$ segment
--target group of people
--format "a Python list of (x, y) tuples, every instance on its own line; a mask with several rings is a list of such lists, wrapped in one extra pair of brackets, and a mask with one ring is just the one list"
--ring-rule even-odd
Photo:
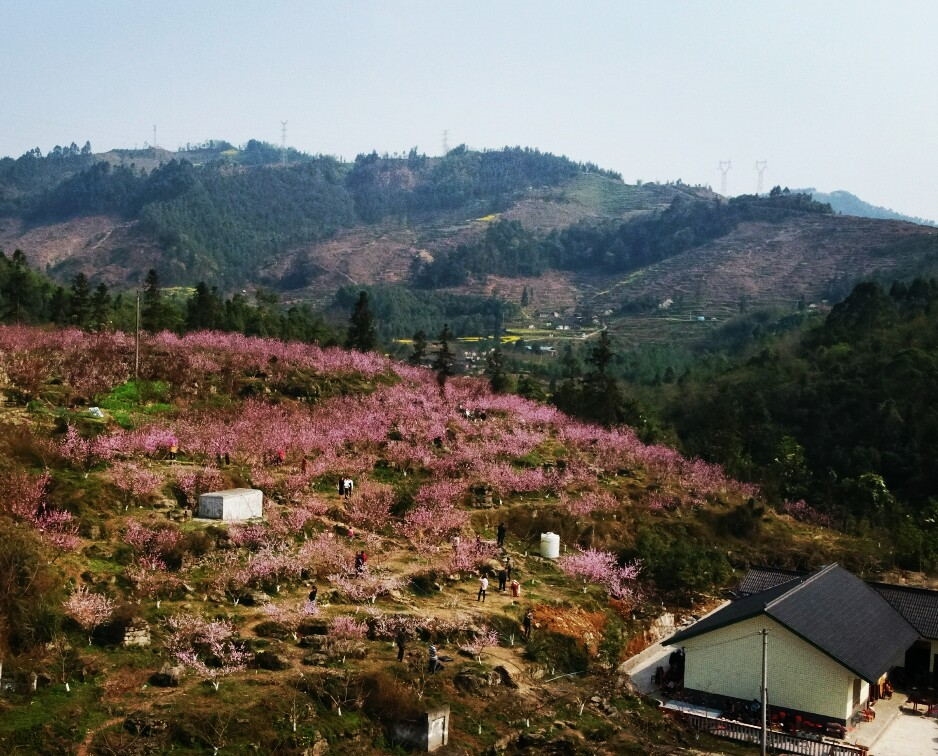
[(338, 487), (338, 493), (348, 500), (351, 496), (354, 488), (354, 482), (349, 476), (344, 476), (339, 480)]

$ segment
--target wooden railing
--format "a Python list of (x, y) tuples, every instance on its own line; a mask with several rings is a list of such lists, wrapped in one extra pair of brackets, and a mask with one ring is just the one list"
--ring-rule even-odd
[[(796, 735), (769, 730), (767, 734), (767, 747), (775, 751), (781, 751), (787, 754), (799, 754), (803, 756), (865, 756), (868, 752), (867, 748), (828, 738), (814, 739), (801, 737)], [(754, 744), (761, 744), (761, 727), (726, 719), (708, 717), (690, 713), (674, 712), (677, 716), (690, 724), (695, 729), (716, 736)]]

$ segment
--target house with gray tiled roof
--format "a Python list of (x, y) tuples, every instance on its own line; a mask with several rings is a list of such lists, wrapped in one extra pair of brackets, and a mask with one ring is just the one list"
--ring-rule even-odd
[[(918, 631), (920, 638), (906, 652), (902, 668), (908, 682), (913, 685), (937, 687), (938, 683), (938, 591), (919, 587), (868, 581), (868, 585), (875, 590)], [(749, 570), (741, 582), (736, 592), (736, 596), (746, 596), (763, 591), (808, 573), (774, 568), (757, 567)]]
[(761, 697), (763, 630), (767, 636), (768, 700), (771, 707), (844, 725), (869, 700), (872, 689), (883, 681), (892, 668), (903, 665), (907, 651), (922, 639), (919, 631), (878, 590), (837, 565), (829, 565), (807, 575), (789, 574), (776, 570), (774, 575), (753, 576), (737, 600), (668, 639), (664, 644), (684, 649), (684, 690), (732, 701), (748, 702)]

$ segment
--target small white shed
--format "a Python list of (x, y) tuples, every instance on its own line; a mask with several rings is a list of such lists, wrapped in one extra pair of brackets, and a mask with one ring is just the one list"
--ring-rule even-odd
[(240, 488), (200, 494), (197, 517), (232, 521), (246, 520), (263, 517), (263, 492), (257, 489)]

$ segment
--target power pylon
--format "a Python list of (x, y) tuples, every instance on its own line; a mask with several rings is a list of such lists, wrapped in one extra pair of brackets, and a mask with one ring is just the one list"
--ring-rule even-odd
[(281, 161), (283, 166), (285, 167), (287, 163), (286, 133), (287, 121), (281, 121), (282, 129), (281, 152)]
[(764, 175), (767, 165), (767, 160), (755, 161), (755, 167), (757, 174), (757, 196), (763, 194), (763, 181)]
[(721, 195), (725, 197), (727, 194), (727, 175), (732, 166), (731, 160), (721, 160), (718, 165), (722, 175), (721, 178)]

